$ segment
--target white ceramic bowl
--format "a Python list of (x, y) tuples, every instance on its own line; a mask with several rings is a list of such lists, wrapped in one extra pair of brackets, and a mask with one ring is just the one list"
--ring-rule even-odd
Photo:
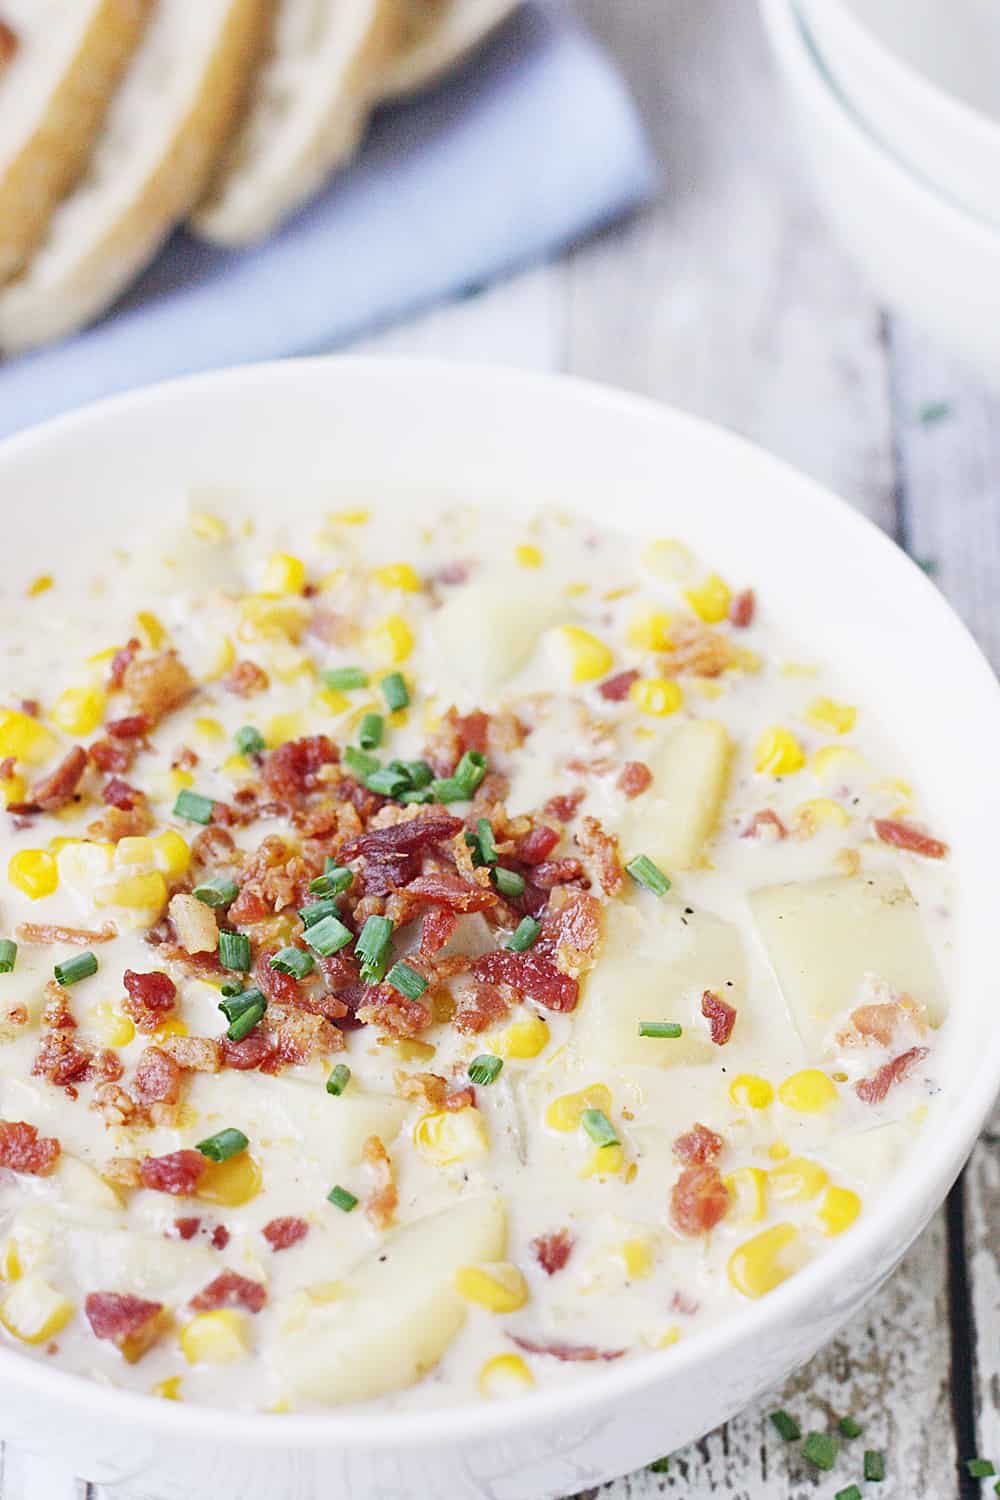
[(991, 0), (818, 0), (797, 0), (799, 11), (823, 61), (848, 102), (876, 137), (913, 171), (966, 210), (1000, 228), (1000, 16)]
[(973, 1144), (1000, 1082), (995, 887), (1000, 807), (994, 748), (1000, 741), (1000, 688), (972, 640), (934, 586), (880, 531), (812, 482), (732, 435), (652, 403), (579, 382), (470, 366), (343, 358), (246, 368), (155, 387), (62, 418), (0, 446), (0, 493), (9, 498), (3, 587), (16, 591), (43, 568), (49, 538), (57, 527), (71, 543), (94, 529), (136, 547), (154, 514), (185, 515), (190, 487), (232, 487), (291, 508), (434, 494), (516, 510), (554, 503), (641, 535), (682, 534), (723, 573), (755, 585), (762, 606), (798, 643), (846, 672), (860, 702), (877, 707), (954, 851), (958, 969), (945, 1061), (962, 1085), (937, 1097), (915, 1158), (825, 1257), (727, 1323), (646, 1358), (607, 1368), (599, 1378), (511, 1402), (389, 1415), (340, 1409), (317, 1415), (245, 1415), (171, 1403), (101, 1387), (6, 1349), (0, 1351), (0, 1425), (6, 1438), (62, 1452), (74, 1470), (97, 1482), (128, 1481), (158, 1500), (237, 1500), (251, 1494), (293, 1500), (429, 1500), (537, 1500), (573, 1493), (636, 1467), (714, 1427), (810, 1356), (880, 1284), (943, 1199)]
[(1000, 387), (1000, 231), (965, 212), (912, 173), (900, 160), (879, 144), (845, 103), (804, 32), (792, 0), (759, 0), (777, 62), (789, 86), (801, 148), (831, 220), (885, 301), (905, 313), (954, 353), (970, 362), (990, 381)]

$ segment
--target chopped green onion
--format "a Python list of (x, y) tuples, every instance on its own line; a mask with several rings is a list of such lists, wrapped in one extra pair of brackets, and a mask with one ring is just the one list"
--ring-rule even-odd
[(485, 1086), (493, 1083), (499, 1075), (503, 1066), (502, 1058), (489, 1054), (482, 1054), (473, 1059), (468, 1068), (468, 1077), (473, 1083)]
[(55, 964), (54, 969), (54, 976), (57, 983), (62, 986), (69, 986), (96, 973), (98, 969), (98, 960), (92, 952), (88, 951), (64, 962)]
[(430, 785), (433, 800), (443, 804), (460, 801), (470, 800), (472, 793), (454, 777), (447, 778), (435, 778)]
[(379, 683), (388, 709), (394, 711), (408, 707), (410, 700), (408, 690), (402, 674), (398, 672), (393, 672), (383, 677)]
[(676, 1039), (682, 1035), (683, 1029), (682, 1025), (676, 1022), (640, 1021), (638, 1025), (638, 1033), (640, 1037), (667, 1039)]
[[(312, 955), (297, 947), (289, 945), (278, 950), (269, 960), (270, 967), (276, 971), (301, 980), (311, 973), (315, 966), (315, 960)], [(311, 930), (314, 934), (317, 929), (315, 923)]]
[(363, 780), (380, 769), (378, 758), (352, 746), (346, 746), (342, 755), (345, 763), (357, 779)]
[(349, 868), (337, 866), (333, 860), (328, 857), (327, 866), (323, 874), (311, 881), (309, 887), (310, 893), (322, 896), (335, 896), (347, 891), (353, 882), (353, 873)]
[(586, 1109), (581, 1116), (581, 1123), (588, 1136), (600, 1147), (619, 1144), (618, 1138), (613, 1127), (604, 1112), (598, 1109)]
[(311, 949), (323, 957), (331, 956), (349, 944), (353, 935), (350, 930), (336, 916), (328, 915), (306, 927), (305, 939)]
[(434, 794), (430, 788), (423, 788), (404, 791), (398, 794), (397, 800), (405, 805), (418, 804), (429, 804), (435, 802)]
[(784, 1410), (780, 1409), (770, 1414), (770, 1419), (781, 1437), (787, 1442), (796, 1441), (802, 1436), (800, 1426), (794, 1418)]
[(220, 877), (213, 877), (194, 887), (192, 894), (206, 905), (215, 908), (219, 908), (230, 905), (237, 897), (240, 887), (236, 882)]
[(409, 780), (404, 772), (396, 771), (387, 767), (377, 769), (364, 778), (364, 784), (369, 790), (378, 794), (392, 798), (396, 798), (399, 793), (409, 790)]
[(369, 751), (377, 748), (381, 743), (383, 735), (384, 723), (382, 715), (374, 712), (368, 712), (363, 717), (359, 725), (358, 738), (362, 750)]
[(391, 768), (401, 770), (406, 773), (413, 789), (420, 790), (428, 786), (433, 778), (433, 771), (427, 762), (423, 760), (415, 761), (390, 761)]
[(477, 820), (475, 833), (467, 830), (464, 836), (465, 842), (472, 853), (473, 866), (490, 866), (496, 864), (498, 857), (492, 826), (488, 819), (481, 818)]
[(853, 1439), (861, 1435), (863, 1428), (856, 1420), (853, 1416), (848, 1415), (839, 1420), (838, 1426), (840, 1433), (846, 1438)]
[(249, 1144), (249, 1138), (237, 1128), (227, 1128), (196, 1144), (196, 1149), (209, 1160), (216, 1163), (221, 1163), (245, 1151)]
[(817, 1468), (826, 1471), (833, 1469), (837, 1457), (838, 1447), (837, 1440), (830, 1435), (811, 1430), (807, 1435), (803, 1443), (801, 1451), (803, 1457)]
[(244, 984), (240, 979), (233, 981), (225, 981), (220, 988), (220, 992), (224, 998), (229, 998), (235, 997), (244, 992)]
[(863, 1470), (865, 1481), (880, 1482), (885, 1479), (885, 1463), (883, 1453), (878, 1450), (864, 1450)]
[(862, 1492), (856, 1484), (852, 1484), (835, 1493), (834, 1500), (862, 1500)]
[(0, 939), (0, 973), (9, 973), (14, 970), (17, 953), (17, 944), (11, 939)]
[(418, 1000), (427, 988), (427, 982), (419, 972), (404, 962), (400, 961), (393, 965), (386, 977), (386, 981), (389, 985), (407, 998), (413, 1000)]
[(220, 929), (218, 950), (220, 965), (228, 970), (244, 973), (250, 968), (251, 950), (250, 940), (245, 934), (227, 929)]
[(233, 1041), (242, 1040), (258, 1024), (265, 1014), (267, 1002), (262, 992), (254, 987), (240, 991), (236, 996), (227, 997), (220, 1001), (219, 1008), (230, 1023), (226, 1036)]
[(482, 753), (474, 751), (466, 751), (462, 756), (453, 773), (453, 778), (467, 789), (470, 797), (480, 785), (486, 774), (486, 758)]
[(266, 742), (262, 734), (256, 727), (248, 725), (240, 728), (235, 735), (235, 742), (239, 753), (245, 756), (262, 753), (266, 750)]
[(635, 881), (660, 898), (670, 889), (671, 883), (669, 879), (648, 856), (643, 854), (635, 857), (627, 863), (625, 868)]
[(1000, 1479), (994, 1487), (994, 1494), (1000, 1497)]
[(212, 820), (214, 805), (213, 800), (184, 788), (178, 794), (173, 807), (173, 815), (183, 819), (205, 825), (209, 824)]
[(369, 683), (369, 675), (363, 668), (354, 666), (327, 669), (321, 675), (326, 687), (336, 691), (347, 691), (367, 687)]
[(334, 1097), (343, 1094), (351, 1078), (351, 1070), (346, 1064), (338, 1063), (332, 1070), (326, 1082), (326, 1092)]
[(327, 917), (339, 915), (339, 908), (335, 899), (331, 897), (326, 897), (301, 909), (299, 913), (304, 925), (307, 929)]
[(339, 1185), (333, 1187), (327, 1196), (329, 1202), (344, 1212), (350, 1212), (358, 1203), (357, 1197)]
[(387, 968), (392, 926), (391, 920), (383, 916), (373, 915), (368, 917), (357, 941), (355, 951), (361, 965), (360, 971), (363, 982), (371, 984), (381, 982)]
[(536, 919), (530, 916), (524, 916), (506, 945), (507, 949), (517, 952), (524, 952), (531, 948), (537, 939), (541, 931), (541, 923)]
[(966, 1467), (970, 1476), (974, 1478), (983, 1478), (992, 1477), (997, 1473), (992, 1460), (977, 1458), (966, 1459)]
[(648, 1466), (648, 1470), (653, 1473), (668, 1473), (670, 1461), (669, 1456), (665, 1456), (653, 1461)]
[(521, 896), (525, 889), (525, 881), (523, 876), (518, 873), (496, 865), (491, 871), (491, 882), (499, 892), (506, 897), (515, 898)]

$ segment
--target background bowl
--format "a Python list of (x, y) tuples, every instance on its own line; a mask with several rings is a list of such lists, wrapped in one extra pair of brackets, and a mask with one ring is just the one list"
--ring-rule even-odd
[[(638, 535), (680, 535), (724, 574), (757, 588), (762, 609), (785, 629), (797, 653), (826, 657), (907, 753), (905, 767), (955, 851), (957, 974), (942, 1066), (962, 1084), (934, 1099), (919, 1148), (857, 1225), (812, 1266), (727, 1322), (648, 1358), (609, 1367), (597, 1378), (516, 1401), (394, 1414), (359, 1410), (278, 1416), (212, 1410), (116, 1391), (0, 1348), (0, 1399), (5, 1437), (41, 1450), (57, 1446), (77, 1473), (99, 1482), (127, 1481), (161, 1500), (244, 1500), (247, 1493), (303, 1500), (357, 1497), (535, 1500), (570, 1494), (641, 1465), (714, 1427), (804, 1361), (877, 1289), (940, 1203), (974, 1142), (1000, 1081), (1000, 1031), (996, 1028), (995, 853), (1000, 837), (1000, 789), (994, 747), (1000, 740), (1000, 689), (981, 654), (933, 584), (876, 528), (806, 478), (718, 428), (639, 399), (578, 382), (471, 366), (343, 358), (244, 368), (138, 392), (56, 421), (0, 445), (0, 492), (13, 497), (1, 588), (16, 597), (43, 566), (55, 528), (71, 547), (93, 548), (94, 533), (141, 548), (144, 529), (186, 516), (190, 490), (225, 488), (280, 507), (289, 520), (340, 505), (450, 499), (527, 510), (553, 503)], [(928, 693), (925, 664), (935, 663), (935, 692)]]

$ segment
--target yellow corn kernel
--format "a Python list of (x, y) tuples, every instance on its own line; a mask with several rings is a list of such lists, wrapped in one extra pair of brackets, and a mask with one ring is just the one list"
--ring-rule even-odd
[(212, 717), (200, 716), (194, 719), (193, 726), (197, 734), (208, 741), (217, 742), (225, 738), (225, 730), (220, 721)]
[(480, 1393), (488, 1398), (514, 1394), (531, 1388), (535, 1385), (534, 1378), (521, 1355), (506, 1353), (493, 1357), (485, 1362), (481, 1369), (478, 1382)]
[(195, 779), (190, 771), (180, 768), (175, 768), (153, 773), (149, 779), (150, 794), (155, 800), (173, 803), (181, 789), (192, 787)]
[(221, 641), (211, 664), (205, 672), (202, 679), (203, 683), (210, 683), (221, 679), (234, 665), (236, 658), (236, 652), (233, 641), (226, 635)]
[(138, 865), (151, 865), (154, 861), (154, 848), (152, 839), (145, 836), (130, 836), (121, 839), (115, 847), (114, 858), (114, 864), (127, 866)]
[(671, 1347), (680, 1341), (683, 1333), (678, 1325), (672, 1325), (658, 1335), (646, 1340), (652, 1347), (662, 1349)]
[(764, 1217), (766, 1201), (766, 1189), (767, 1175), (762, 1169), (755, 1167), (741, 1167), (728, 1174), (723, 1180), (732, 1201), (730, 1215), (733, 1221), (739, 1224), (748, 1224), (758, 1222)]
[(832, 779), (850, 775), (864, 766), (864, 759), (853, 747), (838, 745), (829, 745), (816, 750), (810, 758), (809, 769), (822, 783), (829, 783)]
[(103, 1003), (92, 1008), (88, 1013), (88, 1021), (98, 1032), (104, 1045), (111, 1047), (125, 1047), (135, 1038), (135, 1026), (132, 1019), (115, 1010), (111, 1004)]
[(511, 1313), (524, 1306), (529, 1296), (527, 1284), (521, 1271), (510, 1262), (497, 1262), (484, 1265), (463, 1266), (455, 1273), (454, 1288), (464, 1300), (498, 1314)]
[(694, 569), (694, 556), (684, 544), (672, 539), (659, 539), (651, 542), (642, 550), (641, 559), (643, 567), (655, 576), (668, 581), (682, 581), (691, 577)]
[(536, 570), (542, 567), (544, 559), (541, 549), (531, 543), (523, 543), (515, 547), (514, 556), (518, 565), (526, 569)]
[(240, 1206), (250, 1201), (258, 1195), (263, 1185), (263, 1176), (258, 1162), (249, 1152), (243, 1151), (222, 1162), (209, 1162), (198, 1181), (196, 1193), (200, 1199), (230, 1207)]
[(24, 1272), (20, 1254), (13, 1237), (9, 1237), (0, 1250), (0, 1280), (14, 1282), (20, 1279)]
[(297, 710), (292, 712), (273, 715), (268, 722), (264, 731), (265, 739), (269, 748), (273, 748), (304, 735), (306, 727), (303, 714)]
[(509, 1059), (527, 1060), (538, 1056), (548, 1044), (550, 1037), (549, 1027), (543, 1018), (535, 1015), (513, 1022), (490, 1039), (493, 1049), (497, 1055)]
[(246, 756), (238, 753), (233, 753), (224, 760), (220, 769), (226, 776), (235, 781), (248, 781), (255, 777), (255, 769)]
[(626, 638), (629, 644), (638, 650), (649, 651), (666, 651), (672, 649), (673, 644), (670, 634), (671, 616), (663, 609), (647, 608), (638, 612), (631, 618), (626, 631)]
[(774, 1141), (768, 1149), (768, 1155), (771, 1160), (778, 1161), (786, 1160), (790, 1156), (791, 1152), (790, 1148), (785, 1141), (779, 1139)]
[(366, 524), (370, 518), (370, 512), (362, 507), (353, 509), (346, 509), (330, 513), (329, 520), (335, 524), (345, 526), (360, 526)]
[(296, 597), (260, 596), (249, 595), (240, 600), (241, 621), (237, 634), (241, 640), (250, 642), (260, 639), (286, 639), (296, 644), (299, 640), (305, 627), (307, 612), (305, 602)]
[(347, 569), (343, 567), (336, 567), (322, 576), (318, 586), (321, 592), (327, 593), (333, 592), (346, 582), (349, 575)]
[(179, 1336), (181, 1350), (189, 1363), (229, 1364), (246, 1357), (250, 1350), (251, 1341), (249, 1320), (245, 1314), (229, 1307), (197, 1314), (182, 1329)]
[(316, 678), (317, 674), (315, 665), (305, 652), (287, 642), (276, 641), (271, 644), (267, 660), (267, 666), (272, 676), (281, 682), (293, 682), (302, 677)]
[(621, 1172), (625, 1164), (624, 1150), (620, 1143), (615, 1142), (595, 1147), (579, 1170), (578, 1175), (585, 1178), (595, 1176), (599, 1177), (616, 1175)]
[(165, 878), (158, 870), (145, 873), (126, 876), (94, 891), (94, 901), (99, 907), (118, 906), (128, 910), (146, 912), (158, 912), (165, 906), (168, 895)]
[(625, 1241), (620, 1247), (618, 1253), (622, 1261), (629, 1280), (645, 1279), (651, 1275), (654, 1269), (655, 1259), (652, 1246), (648, 1240), (643, 1238), (636, 1238)]
[(402, 591), (408, 593), (418, 593), (422, 587), (420, 579), (414, 568), (409, 563), (402, 562), (380, 566), (372, 570), (371, 579), (376, 585), (385, 589)]
[(157, 651), (168, 641), (168, 633), (157, 615), (149, 611), (141, 610), (136, 614), (136, 621), (142, 641), (150, 650)]
[(13, 774), (0, 781), (0, 791), (2, 791), (5, 807), (24, 801), (27, 793), (27, 784), (24, 777), (18, 774)]
[(553, 637), (571, 681), (575, 683), (591, 681), (606, 675), (613, 665), (613, 655), (610, 649), (598, 638), (581, 627), (573, 625), (566, 625), (554, 628)]
[(349, 698), (340, 690), (328, 688), (322, 688), (315, 693), (312, 700), (312, 706), (314, 710), (337, 716), (346, 712), (351, 706)]
[(803, 1157), (790, 1157), (768, 1172), (768, 1182), (772, 1193), (776, 1198), (797, 1201), (812, 1201), (829, 1182), (829, 1175), (819, 1163)]
[(18, 852), (11, 857), (8, 866), (8, 879), (19, 890), (33, 900), (53, 894), (58, 885), (58, 868), (56, 860), (48, 851), (27, 849)]
[(818, 697), (811, 702), (805, 712), (806, 719), (816, 729), (827, 733), (841, 735), (849, 732), (854, 727), (857, 716), (856, 706), (838, 702), (827, 697)]
[(36, 597), (42, 595), (53, 587), (54, 581), (52, 575), (48, 574), (38, 575), (28, 586), (27, 593), (29, 597)]
[(174, 830), (167, 830), (152, 839), (155, 864), (164, 875), (170, 878), (175, 878), (184, 874), (190, 864), (191, 854), (190, 848), (185, 839)]
[(40, 765), (53, 754), (57, 746), (57, 741), (48, 728), (31, 716), (16, 710), (0, 710), (0, 758), (13, 757), (29, 765)]
[(713, 573), (707, 576), (701, 584), (696, 587), (685, 589), (684, 594), (685, 598), (699, 618), (706, 623), (719, 623), (727, 617), (731, 600), (731, 590), (719, 575)]
[(468, 1107), (455, 1112), (439, 1111), (425, 1115), (416, 1123), (413, 1134), (414, 1142), (423, 1157), (434, 1164), (444, 1166), (471, 1159), (485, 1154), (489, 1148), (484, 1119), (476, 1107)]
[(220, 517), (213, 513), (205, 511), (195, 511), (190, 515), (189, 523), (192, 533), (200, 540), (212, 542), (221, 542), (227, 537), (228, 531), (226, 524)]
[(761, 1232), (737, 1248), (729, 1258), (727, 1272), (731, 1285), (744, 1296), (756, 1299), (773, 1290), (802, 1264), (801, 1234), (792, 1223), (781, 1223)]
[(795, 830), (800, 836), (811, 837), (823, 827), (846, 827), (849, 821), (848, 815), (843, 807), (833, 799), (820, 797), (809, 800), (799, 805), (793, 812), (792, 819)]
[(830, 1186), (825, 1194), (817, 1214), (825, 1234), (832, 1236), (839, 1235), (852, 1225), (861, 1212), (862, 1205), (859, 1196), (850, 1189), (837, 1186)]
[(155, 1030), (153, 1034), (155, 1040), (161, 1041), (174, 1036), (189, 1036), (189, 1029), (186, 1023), (179, 1018), (171, 1016), (164, 1020)]
[(751, 674), (759, 673), (763, 665), (763, 661), (759, 654), (743, 646), (733, 646), (731, 650), (730, 664), (732, 668)]
[(65, 1327), (75, 1312), (74, 1304), (66, 1298), (39, 1275), (29, 1274), (18, 1280), (0, 1306), (0, 1321), (9, 1333), (24, 1343), (35, 1345), (54, 1337)]
[(734, 1104), (754, 1109), (765, 1109), (773, 1102), (774, 1092), (772, 1085), (768, 1080), (758, 1075), (748, 1074), (740, 1074), (733, 1079), (729, 1089), (729, 1097)]
[(50, 720), (69, 735), (86, 735), (92, 733), (102, 721), (105, 712), (107, 700), (104, 691), (97, 687), (76, 687), (66, 689), (54, 703), (49, 713)]
[(683, 701), (683, 693), (678, 683), (672, 679), (662, 678), (640, 678), (632, 683), (629, 692), (630, 701), (641, 711), (652, 716), (666, 716), (678, 711)]
[(574, 598), (582, 596), (589, 592), (590, 585), (583, 582), (572, 582), (566, 585), (563, 591), (566, 597)]
[(559, 1096), (550, 1103), (545, 1116), (545, 1123), (549, 1128), (562, 1132), (571, 1132), (577, 1129), (584, 1111), (590, 1109), (598, 1109), (609, 1116), (612, 1108), (612, 1096), (608, 1087), (602, 1083), (595, 1083), (577, 1092)]
[(805, 762), (805, 757), (801, 744), (791, 732), (781, 727), (772, 727), (762, 734), (755, 747), (754, 769), (759, 773), (765, 773), (777, 777), (793, 774), (801, 769)]
[(181, 1401), (181, 1376), (171, 1376), (159, 1381), (152, 1387), (151, 1394), (161, 1399), (173, 1401)]
[(792, 1074), (783, 1081), (778, 1090), (778, 1098), (785, 1107), (804, 1113), (818, 1113), (838, 1099), (836, 1088), (827, 1074), (817, 1069), (805, 1069)]
[(414, 649), (415, 639), (411, 628), (402, 616), (397, 614), (384, 617), (371, 628), (366, 637), (366, 645), (368, 652), (384, 665), (400, 665), (408, 659)]
[(115, 846), (109, 843), (99, 843), (76, 839), (62, 840), (53, 840), (51, 846), (57, 860), (58, 880), (64, 881), (79, 894), (92, 897), (94, 885), (112, 870)]
[(306, 569), (301, 559), (288, 553), (278, 552), (270, 557), (264, 572), (262, 587), (262, 593), (266, 596), (280, 596), (301, 594), (306, 582)]

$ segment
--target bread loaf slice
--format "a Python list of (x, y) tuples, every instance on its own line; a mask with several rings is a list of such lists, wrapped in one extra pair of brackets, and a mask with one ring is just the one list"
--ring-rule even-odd
[(80, 175), (119, 78), (141, 36), (152, 0), (0, 0), (0, 191), (0, 285), (19, 270), (42, 237), (57, 202)]
[(404, 12), (405, 37), (380, 78), (377, 89), (378, 99), (388, 99), (413, 92), (430, 84), (456, 64), (517, 8), (521, 0), (398, 0)]
[(46, 236), (24, 272), (0, 292), (0, 349), (11, 353), (71, 332), (101, 313), (153, 257), (163, 240), (199, 198), (224, 145), (237, 124), (267, 34), (272, 13), (271, 0), (160, 0), (106, 115), (84, 176), (52, 215)]
[(202, 237), (226, 245), (242, 245), (265, 237), (320, 189), (332, 171), (353, 153), (363, 130), (371, 103), (373, 83), (391, 55), (398, 34), (399, 0), (280, 0), (271, 51), (256, 80), (248, 113), (228, 151), (206, 199), (192, 218), (192, 228)]

